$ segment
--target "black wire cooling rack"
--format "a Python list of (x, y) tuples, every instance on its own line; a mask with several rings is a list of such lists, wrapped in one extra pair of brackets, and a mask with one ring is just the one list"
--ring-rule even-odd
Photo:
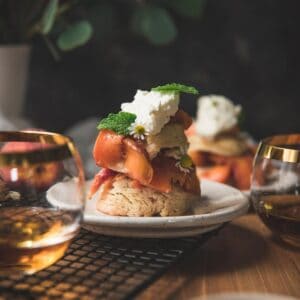
[(196, 238), (164, 239), (134, 239), (111, 237), (92, 233), (82, 229), (80, 234), (74, 239), (65, 256), (52, 266), (33, 275), (17, 278), (0, 276), (0, 300), (11, 299), (15, 300), (22, 299), (79, 299), (83, 300), (102, 299), (131, 299), (156, 279), (180, 258), (206, 241), (212, 235), (217, 231), (202, 235)]

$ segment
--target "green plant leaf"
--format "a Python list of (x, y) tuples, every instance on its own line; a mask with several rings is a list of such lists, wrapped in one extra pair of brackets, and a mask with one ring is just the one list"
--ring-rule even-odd
[(122, 112), (120, 112), (116, 114), (111, 113), (105, 118), (101, 120), (97, 127), (98, 130), (108, 129), (113, 131), (121, 135), (129, 135), (130, 133), (129, 128), (131, 124), (135, 121), (136, 117), (136, 115), (131, 113), (120, 111)]
[(203, 13), (206, 4), (206, 0), (168, 0), (168, 2), (169, 6), (173, 8), (177, 13), (185, 17), (190, 17), (195, 18), (200, 17)]
[(41, 32), (44, 34), (48, 34), (51, 30), (55, 21), (58, 5), (58, 0), (50, 0), (46, 6), (42, 16), (41, 23)]
[(155, 91), (157, 91), (163, 93), (178, 93), (182, 92), (183, 93), (187, 93), (196, 95), (199, 94), (199, 91), (195, 88), (191, 86), (187, 86), (182, 84), (174, 83), (170, 83), (172, 84), (167, 84), (160, 86), (155, 87), (150, 90)]
[(80, 21), (68, 27), (65, 31), (60, 34), (57, 40), (57, 46), (63, 51), (68, 51), (80, 46), (84, 45), (91, 37), (93, 33), (93, 29), (91, 25), (88, 21)]
[(133, 16), (131, 24), (134, 32), (145, 37), (150, 43), (157, 45), (164, 45), (169, 43), (173, 41), (177, 34), (177, 30), (172, 18), (167, 11), (163, 8), (156, 6), (144, 6), (138, 8), (135, 12)]

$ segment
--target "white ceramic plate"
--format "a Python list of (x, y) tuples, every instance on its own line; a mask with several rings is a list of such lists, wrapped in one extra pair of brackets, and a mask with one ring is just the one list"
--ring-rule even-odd
[(212, 231), (220, 227), (222, 224), (215, 225), (203, 227), (186, 227), (173, 229), (171, 228), (161, 228), (133, 227), (124, 227), (126, 228), (113, 226), (112, 227), (108, 226), (100, 226), (97, 224), (83, 224), (83, 228), (93, 232), (106, 235), (122, 237), (141, 238), (171, 238), (188, 237), (200, 235), (207, 232)]
[[(83, 227), (95, 232), (108, 235), (135, 237), (178, 237), (198, 235), (205, 232), (215, 229), (224, 223), (242, 215), (247, 212), (249, 205), (248, 199), (238, 190), (232, 187), (222, 184), (206, 180), (202, 180), (201, 185), (201, 198), (197, 206), (194, 207), (192, 212), (188, 215), (172, 217), (124, 217), (107, 215), (97, 211), (96, 209), (97, 193), (91, 200), (87, 200), (84, 215), (84, 222)], [(65, 208), (71, 208), (71, 204), (66, 201), (72, 197), (63, 197), (67, 193), (76, 193), (76, 186), (72, 180), (68, 182), (58, 183), (47, 191), (47, 196), (48, 200), (53, 206)], [(86, 182), (87, 190), (91, 182)]]

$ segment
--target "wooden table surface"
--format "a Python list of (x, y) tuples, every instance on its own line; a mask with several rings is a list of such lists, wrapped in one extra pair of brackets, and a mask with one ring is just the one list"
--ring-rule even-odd
[(248, 292), (271, 293), (283, 294), (300, 298), (300, 250), (283, 244), (275, 239), (270, 232), (254, 214), (249, 214), (234, 221), (223, 228), (218, 235), (212, 238), (204, 245), (198, 249), (190, 256), (179, 263), (136, 298), (140, 300), (151, 299), (174, 299), (178, 300), (189, 299), (198, 296), (202, 296), (204, 300), (207, 295), (215, 293), (232, 292)]

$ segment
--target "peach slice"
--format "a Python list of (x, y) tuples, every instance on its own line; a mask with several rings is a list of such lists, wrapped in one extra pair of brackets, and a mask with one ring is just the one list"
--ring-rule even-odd
[[(176, 182), (186, 190), (193, 193), (197, 194), (200, 192), (199, 187), (199, 182), (194, 172), (185, 174), (175, 166), (176, 160), (164, 157), (157, 157), (154, 161), (150, 161), (148, 154), (141, 143), (130, 138), (119, 135), (109, 130), (102, 130), (99, 134), (95, 144), (93, 152), (97, 165), (124, 174), (143, 185), (151, 187), (162, 192), (170, 192), (172, 188), (172, 184)], [(100, 178), (95, 178), (95, 186), (93, 186), (92, 191), (97, 190), (97, 186), (99, 186)]]
[(109, 130), (101, 130), (98, 136), (94, 147), (93, 154), (97, 165), (102, 167), (111, 169), (117, 172), (123, 173), (129, 176), (130, 178), (138, 180), (141, 184), (146, 184), (151, 181), (153, 174), (153, 169), (147, 155), (146, 151), (142, 147), (137, 144), (137, 142), (130, 138), (126, 138)]
[(227, 183), (229, 181), (231, 174), (231, 166), (229, 165), (220, 165), (211, 167), (203, 168), (197, 168), (197, 174), (199, 178), (201, 178), (219, 182), (223, 183)]
[(148, 186), (159, 191), (169, 193), (172, 189), (172, 185), (177, 184), (187, 191), (196, 194), (200, 194), (200, 188), (199, 181), (196, 176), (196, 175), (192, 169), (190, 173), (184, 173), (175, 165), (176, 161), (171, 158), (161, 157), (156, 158), (153, 163), (154, 172), (152, 180)]
[(250, 187), (250, 182), (252, 170), (252, 160), (253, 160), (251, 156), (245, 156), (243, 157), (239, 157), (234, 159), (232, 163), (232, 172), (235, 183), (235, 186), (241, 190), (248, 190)]
[(124, 164), (127, 171), (128, 176), (139, 181), (141, 183), (146, 185), (150, 183), (152, 179), (153, 175), (153, 169), (149, 160), (147, 157), (148, 156), (145, 150), (138, 146), (135, 141), (129, 138), (124, 139), (125, 153), (125, 162)]
[[(95, 160), (97, 165), (106, 168), (114, 169), (115, 171), (119, 171), (119, 169), (115, 170), (115, 167), (123, 161), (123, 153), (122, 148), (124, 136), (119, 135), (112, 131), (108, 130), (101, 130), (96, 140), (93, 151), (93, 156)], [(121, 165), (117, 167), (122, 167)]]

